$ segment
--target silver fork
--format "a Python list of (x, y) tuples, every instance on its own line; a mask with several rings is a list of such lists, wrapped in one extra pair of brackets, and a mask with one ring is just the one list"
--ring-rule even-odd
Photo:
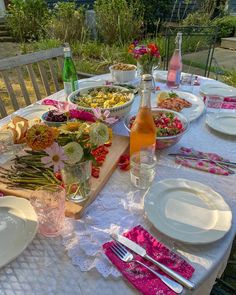
[(118, 242), (114, 244), (110, 247), (110, 248), (115, 255), (119, 257), (122, 261), (127, 262), (135, 262), (141, 265), (146, 268), (151, 272), (154, 274), (164, 283), (171, 289), (178, 294), (180, 294), (183, 290), (183, 286), (176, 282), (158, 273), (148, 266), (140, 261), (135, 259), (134, 258), (133, 254), (128, 251), (125, 247)]

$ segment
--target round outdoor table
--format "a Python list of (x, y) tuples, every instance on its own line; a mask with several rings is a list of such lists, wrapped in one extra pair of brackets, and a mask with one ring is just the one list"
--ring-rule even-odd
[[(81, 272), (78, 266), (72, 265), (76, 263), (76, 254), (73, 261), (67, 256), (67, 252), (60, 238), (47, 238), (37, 235), (33, 241), (21, 255), (0, 270), (0, 295), (47, 295), (51, 294), (62, 295), (67, 294), (100, 295), (137, 294), (138, 292), (127, 284), (122, 278), (115, 279), (110, 277), (106, 278), (102, 277), (95, 269), (87, 272)], [(236, 230), (236, 224), (235, 220), (236, 210), (236, 197), (234, 191), (234, 182), (232, 176), (216, 176), (205, 173), (198, 173), (190, 169), (186, 170), (176, 169), (165, 164), (165, 155), (166, 151), (162, 151), (163, 157), (163, 165), (157, 167), (157, 177), (158, 181), (165, 178), (185, 178), (198, 181), (210, 186), (221, 194), (229, 205), (233, 213), (232, 227), (225, 237), (217, 242), (205, 245), (194, 245), (175, 242), (160, 234), (166, 245), (177, 250), (178, 254), (182, 255), (188, 262), (194, 266), (195, 271), (191, 280), (197, 284), (197, 289), (193, 291), (184, 290), (183, 294), (208, 295), (217, 277), (221, 275), (226, 265)], [(167, 152), (172, 152), (177, 151), (179, 147), (184, 146), (193, 147), (198, 150), (209, 152), (215, 152), (235, 162), (236, 160), (236, 139), (229, 136), (219, 135), (206, 126), (205, 121), (205, 116), (204, 114), (191, 123), (191, 127), (189, 131), (176, 146), (171, 147)], [(122, 121), (114, 126), (114, 132), (123, 135), (128, 135)], [(64, 91), (61, 91), (48, 98), (64, 100)], [(132, 111), (137, 110), (139, 103), (139, 98), (137, 97), (132, 107)], [(110, 79), (110, 75), (103, 75), (90, 79)], [(193, 94), (199, 95), (199, 86), (194, 86)], [(114, 174), (109, 181), (110, 185), (117, 180)], [(101, 198), (106, 192), (106, 185), (98, 197)], [(93, 85), (85, 80), (79, 86)], [(165, 84), (156, 82), (161, 89), (165, 89)], [(200, 78), (201, 83), (208, 81), (206, 78)], [(9, 118), (5, 118), (0, 123), (4, 123)], [(129, 177), (125, 177), (129, 182)], [(115, 174), (120, 172), (116, 171)]]

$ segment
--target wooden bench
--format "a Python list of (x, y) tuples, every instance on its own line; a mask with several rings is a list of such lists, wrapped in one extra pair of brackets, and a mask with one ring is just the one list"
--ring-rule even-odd
[[(53, 93), (63, 89), (62, 78), (61, 80), (63, 65), (63, 47), (51, 49), (8, 58), (0, 60), (0, 77), (2, 77), (4, 83), (14, 111), (17, 111), (21, 107), (29, 105), (35, 101), (52, 94), (52, 83), (54, 87)], [(13, 74), (17, 80), (17, 84), (19, 85), (23, 98), (24, 105), (19, 105), (19, 93), (16, 94), (10, 78)], [(1, 96), (1, 91), (0, 93), (0, 114), (2, 118), (7, 116), (7, 111), (6, 106)], [(35, 95), (30, 95), (26, 85), (26, 76), (30, 79), (33, 89)], [(78, 72), (79, 78), (84, 78), (94, 76), (89, 74)], [(42, 97), (42, 88), (43, 86), (44, 93)]]
[[(40, 51), (35, 53), (31, 53), (8, 58), (0, 60), (0, 73), (2, 77), (6, 87), (7, 92), (11, 101), (14, 111), (18, 110), (20, 108), (17, 96), (12, 86), (12, 83), (9, 77), (14, 74), (16, 77), (22, 93), (24, 100), (26, 106), (32, 103), (25, 81), (25, 68), (31, 83), (37, 100), (43, 99), (42, 98), (37, 79), (36, 69), (38, 70), (45, 93), (46, 97), (51, 94), (48, 72), (45, 67), (49, 69), (52, 81), (55, 87), (55, 91), (59, 91), (62, 87), (60, 87), (58, 80), (58, 72), (61, 76), (63, 65), (63, 47)], [(6, 116), (7, 112), (4, 103), (0, 96), (0, 112), (2, 117)]]

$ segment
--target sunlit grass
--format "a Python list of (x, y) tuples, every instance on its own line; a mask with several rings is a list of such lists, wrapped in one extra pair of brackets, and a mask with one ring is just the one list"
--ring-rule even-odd
[(223, 79), (225, 83), (234, 87), (236, 87), (236, 71), (235, 69), (227, 73), (223, 76)]

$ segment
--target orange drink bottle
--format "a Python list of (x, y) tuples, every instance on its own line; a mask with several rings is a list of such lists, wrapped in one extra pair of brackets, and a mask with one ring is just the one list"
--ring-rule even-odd
[(131, 128), (130, 137), (130, 156), (135, 153), (137, 153), (143, 150), (149, 151), (154, 154), (155, 149), (156, 137), (156, 129), (151, 110), (151, 89), (143, 89), (141, 95), (141, 100), (139, 110), (135, 120)]

